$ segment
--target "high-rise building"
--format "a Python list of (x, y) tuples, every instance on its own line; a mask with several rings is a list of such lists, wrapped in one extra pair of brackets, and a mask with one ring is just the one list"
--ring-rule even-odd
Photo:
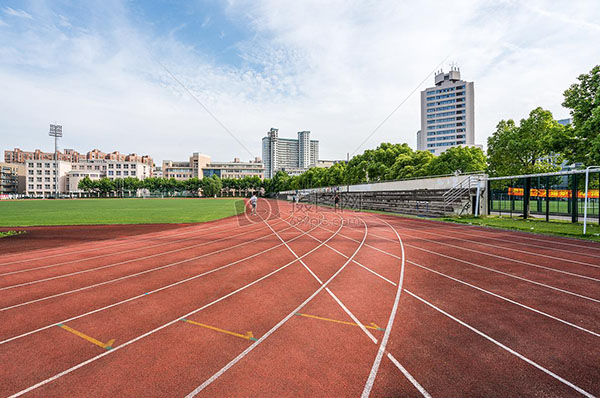
[(291, 175), (298, 175), (305, 171), (309, 168), (317, 165), (319, 154), (319, 140), (310, 140), (310, 131), (302, 131), (298, 132), (298, 139), (278, 138), (278, 129), (272, 128), (262, 140), (262, 157), (264, 162), (265, 172), (265, 178), (271, 178), (275, 175), (277, 171), (284, 171)]
[(473, 82), (467, 82), (461, 79), (460, 69), (453, 66), (447, 74), (440, 70), (435, 76), (435, 86), (426, 89), (421, 92), (421, 129), (417, 134), (417, 150), (426, 150), (437, 155), (454, 146), (474, 146), (474, 89)]

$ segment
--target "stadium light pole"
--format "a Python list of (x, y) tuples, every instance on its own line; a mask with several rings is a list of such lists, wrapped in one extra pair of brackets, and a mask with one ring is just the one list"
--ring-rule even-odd
[(54, 142), (55, 146), (54, 151), (54, 170), (55, 198), (58, 199), (59, 193), (59, 183), (58, 160), (58, 155), (57, 151), (58, 145), (58, 138), (62, 136), (62, 125), (50, 124), (50, 128), (49, 135), (50, 136), (54, 137)]
[(586, 169), (585, 191), (585, 197), (584, 214), (583, 235), (587, 234), (586, 233), (587, 221), (588, 196), (588, 191), (589, 173), (590, 169), (600, 169), (600, 166), (588, 166)]

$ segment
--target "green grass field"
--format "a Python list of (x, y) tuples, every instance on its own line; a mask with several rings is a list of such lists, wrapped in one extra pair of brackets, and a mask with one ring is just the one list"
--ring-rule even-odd
[[(569, 204), (567, 201), (551, 200), (550, 203), (550, 214), (556, 213), (561, 214), (569, 214)], [(492, 211), (497, 212), (501, 209), (503, 213), (509, 213), (511, 204), (510, 200), (494, 200), (492, 204)], [(538, 208), (538, 200), (530, 200), (530, 211), (533, 212), (545, 213), (546, 207), (545, 201), (541, 200)], [(597, 217), (599, 209), (598, 206), (597, 199), (593, 199), (588, 205), (588, 214)], [(513, 213), (522, 212), (523, 200), (515, 200)], [(583, 216), (584, 208), (584, 202), (581, 198), (578, 202), (578, 213)]]
[(192, 223), (209, 221), (235, 215), (244, 211), (244, 202), (240, 199), (229, 198), (217, 199), (208, 198), (198, 199), (92, 199), (0, 201), (0, 227), (25, 226), (76, 225), (166, 223)]

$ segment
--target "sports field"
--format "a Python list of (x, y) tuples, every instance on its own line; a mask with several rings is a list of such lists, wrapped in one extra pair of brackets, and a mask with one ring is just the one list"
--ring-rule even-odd
[(236, 199), (221, 198), (217, 199), (208, 198), (150, 199), (132, 198), (130, 199), (93, 199), (0, 201), (0, 227), (50, 225), (88, 225), (111, 224), (143, 224), (166, 223), (189, 223), (210, 221), (239, 214), (244, 208), (243, 201)]
[[(600, 243), (368, 213), (360, 213), (260, 199), (257, 217), (247, 213), (210, 223), (131, 232), (133, 227), (113, 226), (96, 236), (101, 227), (79, 227), (77, 235), (86, 238), (63, 246), (44, 237), (72, 227), (46, 227), (34, 233), (0, 240), (11, 254), (0, 254), (0, 396), (71, 397), (263, 397), (267, 396), (390, 397), (592, 397), (600, 394)], [(129, 228), (127, 237), (119, 233), (119, 229)]]

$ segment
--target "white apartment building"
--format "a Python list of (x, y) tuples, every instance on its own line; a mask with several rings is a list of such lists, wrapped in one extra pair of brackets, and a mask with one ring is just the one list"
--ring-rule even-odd
[(441, 71), (435, 75), (435, 86), (426, 89), (421, 92), (421, 129), (417, 134), (417, 150), (426, 150), (437, 156), (450, 147), (461, 145), (466, 146), (474, 146), (474, 89), (473, 82), (468, 82), (461, 80), (460, 70), (453, 66), (448, 74)]
[[(98, 159), (73, 163), (64, 161), (58, 161), (58, 188), (59, 194), (76, 194), (81, 192), (78, 187), (79, 181), (87, 176), (94, 181), (103, 178), (111, 179), (132, 177), (140, 179), (151, 177), (152, 168), (149, 164), (132, 161)], [(54, 161), (46, 160), (29, 160), (26, 164), (26, 194), (30, 196), (43, 197), (49, 197), (54, 196), (56, 179)]]
[(165, 178), (174, 178), (177, 180), (186, 180), (192, 178), (202, 178), (203, 174), (202, 171), (211, 160), (210, 156), (194, 152), (188, 161), (179, 161), (163, 160), (162, 167), (162, 176)]
[(310, 131), (302, 131), (298, 132), (298, 139), (278, 138), (278, 129), (272, 128), (262, 140), (262, 158), (264, 162), (265, 172), (265, 178), (271, 178), (280, 170), (285, 171), (289, 174), (294, 175), (300, 174), (309, 168), (317, 165), (319, 154), (319, 141), (315, 140), (310, 140)]

